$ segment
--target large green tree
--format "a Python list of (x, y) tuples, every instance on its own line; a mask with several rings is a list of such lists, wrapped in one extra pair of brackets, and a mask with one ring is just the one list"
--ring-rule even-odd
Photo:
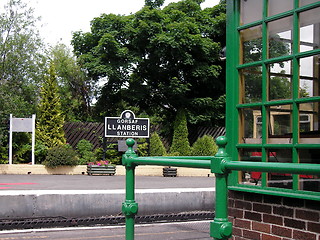
[(62, 109), (64, 113), (66, 121), (75, 121), (80, 120), (85, 121), (90, 120), (91, 116), (91, 104), (94, 96), (94, 92), (95, 88), (91, 81), (77, 63), (76, 59), (72, 52), (66, 45), (62, 44), (58, 44), (50, 49), (50, 57), (52, 62), (55, 66), (59, 88), (59, 92), (61, 97), (61, 103)]
[[(1, 4), (7, 3), (0, 7), (0, 156), (2, 151), (7, 153), (8, 131), (8, 124), (9, 114), (11, 113), (16, 117), (27, 117), (34, 113), (38, 97), (39, 89), (38, 84), (43, 75), (44, 71), (43, 43), (39, 36), (36, 24), (38, 20), (34, 15), (33, 9), (28, 7), (22, 0), (9, 0), (7, 1), (2, 1)], [(14, 138), (14, 145), (21, 144), (16, 142), (16, 138)]]
[(225, 88), (223, 71), (223, 64), (219, 59), (219, 53), (225, 42), (225, 6), (224, 2), (212, 8), (201, 9), (202, 0), (185, 0), (160, 8), (164, 1), (159, 0), (147, 0), (145, 6), (137, 13), (126, 16), (110, 14), (104, 14), (92, 20), (91, 25), (91, 32), (78, 32), (74, 33), (72, 42), (75, 53), (79, 58), (81, 66), (88, 71), (89, 76), (97, 81), (104, 78), (106, 82), (101, 90), (101, 94), (96, 105), (96, 111), (103, 116), (114, 115), (127, 106), (133, 106), (150, 115), (159, 115), (168, 122), (173, 122), (177, 109), (183, 108), (188, 110), (189, 120), (196, 124), (203, 123), (213, 124), (215, 119), (215, 112), (221, 105), (221, 99), (217, 101), (224, 92)]

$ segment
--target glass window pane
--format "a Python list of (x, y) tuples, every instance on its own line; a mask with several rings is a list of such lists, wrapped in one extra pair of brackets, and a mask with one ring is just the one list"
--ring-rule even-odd
[[(299, 188), (300, 190), (313, 191), (320, 192), (320, 176), (318, 175), (299, 175)], [(320, 164), (320, 149), (300, 149), (299, 152), (299, 157), (300, 163)]]
[[(267, 182), (269, 187), (273, 187), (282, 188), (292, 189), (293, 180), (292, 179), (292, 174), (274, 173), (268, 173)], [(270, 149), (268, 152), (268, 162), (275, 162), (288, 163), (292, 162), (292, 153), (291, 149)]]
[(309, 50), (318, 49), (320, 44), (320, 16), (319, 11), (320, 13), (320, 8), (316, 8), (301, 13), (300, 16), (300, 52), (309, 51)]
[(291, 140), (292, 136), (292, 106), (290, 105), (279, 105), (275, 106), (270, 106), (268, 110), (269, 110), (269, 117), (268, 132), (269, 136), (268, 141), (269, 143), (280, 144), (288, 144), (292, 142)]
[(286, 62), (277, 63), (268, 65), (269, 77), (269, 100), (289, 99), (292, 98), (292, 77), (291, 68), (292, 66), (291, 61), (284, 61)]
[[(239, 183), (249, 185), (261, 185), (261, 179), (262, 173), (260, 172), (254, 172), (242, 171), (244, 172), (240, 172), (240, 179)], [(240, 149), (239, 152), (240, 161), (246, 161), (257, 162), (261, 162), (261, 157), (262, 159), (261, 149)]]
[(270, 16), (274, 15), (294, 9), (293, 8), (293, 0), (268, 0), (268, 15)]
[(250, 28), (240, 31), (241, 43), (240, 53), (241, 61), (239, 62), (244, 63), (258, 61), (262, 60), (262, 36), (261, 25), (258, 26)]
[(318, 0), (300, 0), (299, 2), (299, 6), (303, 6), (313, 3), (318, 2)]
[(268, 23), (268, 34), (269, 58), (273, 58), (286, 55), (290, 55), (292, 52), (292, 17), (287, 17)]
[(240, 90), (241, 91), (240, 95), (241, 97), (240, 102), (242, 103), (246, 103), (261, 102), (262, 100), (262, 69), (262, 66), (252, 67), (240, 70), (241, 85)]
[(312, 102), (308, 103), (304, 103), (299, 105), (299, 118), (300, 138), (300, 143), (319, 144), (320, 142), (320, 107), (319, 102)]
[(262, 0), (241, 0), (240, 3), (240, 24), (242, 25), (262, 19)]
[(320, 59), (320, 55), (317, 55), (309, 57), (299, 59), (300, 71), (300, 78), (299, 76), (300, 82), (300, 86), (299, 97), (308, 97), (319, 96), (320, 94), (319, 86), (320, 82), (320, 67), (319, 63)]
[(258, 144), (262, 142), (261, 140), (262, 134), (262, 127), (261, 108), (256, 107), (258, 108), (251, 108), (241, 109), (240, 112), (240, 138), (241, 138), (240, 142), (243, 143), (251, 143)]

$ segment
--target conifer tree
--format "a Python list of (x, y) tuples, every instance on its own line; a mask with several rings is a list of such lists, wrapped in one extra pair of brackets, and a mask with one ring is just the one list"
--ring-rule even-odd
[(166, 155), (166, 150), (161, 140), (159, 135), (155, 132), (151, 135), (150, 140), (150, 156), (162, 156)]
[(58, 91), (58, 86), (57, 82), (55, 69), (53, 64), (51, 64), (49, 70), (49, 75), (46, 77), (41, 89), (41, 98), (38, 110), (37, 125), (37, 139), (49, 148), (63, 144), (67, 143), (66, 142), (63, 129), (64, 119), (63, 113), (61, 109), (61, 105), (60, 98)]
[(188, 138), (188, 131), (187, 124), (186, 115), (184, 110), (180, 109), (181, 110), (178, 110), (176, 118), (174, 124), (174, 130), (172, 144), (170, 149), (170, 153), (179, 153), (180, 156), (187, 156), (191, 154), (191, 149), (190, 144)]

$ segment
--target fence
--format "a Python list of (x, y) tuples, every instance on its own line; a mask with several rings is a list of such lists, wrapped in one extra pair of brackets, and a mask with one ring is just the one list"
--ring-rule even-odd
[[(103, 146), (104, 127), (104, 123), (84, 122), (69, 122), (64, 125), (65, 136), (68, 142), (74, 149), (80, 140), (85, 139), (89, 141), (93, 144), (93, 148), (95, 149)], [(225, 127), (199, 127), (195, 129), (190, 131), (189, 134), (190, 142), (192, 143), (197, 140), (197, 138), (205, 135), (209, 135), (215, 138), (225, 134)], [(124, 140), (127, 138), (107, 138), (106, 141), (108, 143), (115, 143), (119, 140)], [(163, 138), (163, 143), (168, 149), (170, 145), (171, 139), (167, 138)], [(161, 125), (151, 126), (151, 133), (155, 131), (161, 131)]]

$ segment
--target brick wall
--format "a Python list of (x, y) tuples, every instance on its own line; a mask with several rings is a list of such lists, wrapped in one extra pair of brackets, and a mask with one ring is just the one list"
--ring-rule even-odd
[(242, 240), (246, 239), (255, 240), (287, 240), (291, 239), (304, 240), (320, 240), (320, 202), (314, 201), (290, 198), (257, 194), (234, 191), (229, 191), (229, 219), (233, 224), (233, 240)]

